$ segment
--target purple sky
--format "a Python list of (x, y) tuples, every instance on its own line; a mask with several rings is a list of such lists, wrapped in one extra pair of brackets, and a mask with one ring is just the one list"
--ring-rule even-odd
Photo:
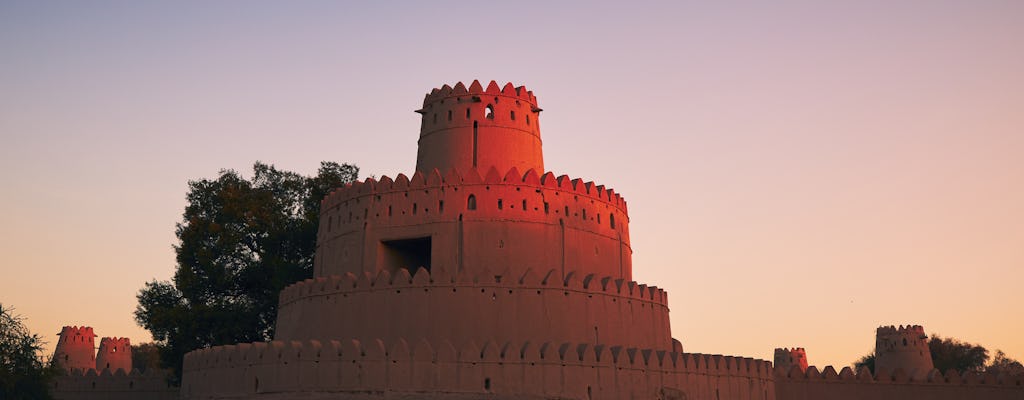
[(174, 225), (182, 216), (187, 180), (214, 176), (222, 167), (247, 171), (256, 159), (310, 175), (322, 160), (357, 163), (367, 177), (413, 172), (421, 99), (433, 87), (476, 79), (528, 86), (540, 99), (547, 168), (614, 188), (629, 200), (635, 279), (669, 290), (674, 334), (688, 351), (770, 358), (774, 347), (805, 346), (811, 364), (845, 366), (872, 349), (877, 325), (912, 323), (1024, 359), (1024, 119), (1024, 1), (918, 1), (645, 3), (455, 2), (353, 4), (346, 2), (75, 2), (7, 1), (0, 4), (0, 232), (0, 301), (28, 317), (30, 328), (52, 341), (62, 325), (92, 325), (100, 336), (127, 336), (137, 343), (151, 338), (132, 321), (136, 292), (146, 280), (170, 278), (174, 268)]

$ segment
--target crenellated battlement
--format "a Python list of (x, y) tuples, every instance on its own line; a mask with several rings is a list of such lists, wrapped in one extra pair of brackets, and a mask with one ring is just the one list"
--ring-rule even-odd
[(59, 334), (58, 334), (63, 342), (87, 342), (92, 343), (93, 339), (96, 336), (92, 327), (86, 326), (64, 326)]
[(464, 395), (515, 396), (519, 398), (616, 399), (631, 398), (655, 398), (660, 391), (684, 389), (698, 398), (711, 398), (720, 391), (729, 398), (759, 398), (762, 393), (773, 392), (771, 364), (766, 361), (740, 357), (682, 353), (659, 350), (581, 343), (547, 342), (533, 343), (488, 341), (481, 345), (471, 342), (455, 345), (447, 341), (365, 340), (345, 339), (325, 341), (280, 341), (234, 345), (199, 350), (186, 354), (184, 362), (185, 382), (181, 390), (184, 398), (206, 398), (243, 396), (300, 389), (306, 393), (327, 392), (333, 393), (386, 391), (390, 393), (460, 393)]
[(528, 103), (536, 108), (537, 100), (532, 91), (527, 90), (525, 86), (516, 86), (510, 82), (506, 83), (503, 87), (499, 88), (498, 84), (495, 80), (490, 81), (485, 89), (478, 80), (474, 80), (468, 87), (461, 81), (452, 86), (446, 84), (439, 88), (435, 88), (425, 95), (423, 103), (424, 108), (430, 107), (434, 103), (443, 102), (453, 98), (470, 97), (469, 101), (475, 101), (479, 103), (480, 99), (473, 100), (472, 96), (498, 96), (511, 98)]
[(375, 275), (365, 273), (359, 276), (349, 274), (307, 279), (290, 285), (283, 289), (279, 296), (281, 306), (312, 296), (371, 291), (388, 291), (405, 288), (429, 289), (434, 288), (467, 287), (479, 287), (564, 290), (588, 294), (600, 293), (625, 298), (651, 302), (659, 306), (667, 306), (667, 292), (660, 288), (612, 277), (600, 277), (594, 274), (582, 275), (572, 270), (563, 277), (558, 271), (551, 269), (541, 275), (530, 269), (523, 275), (510, 275), (506, 272), (496, 272), (485, 268), (474, 273), (464, 270), (452, 275), (442, 268), (436, 269), (433, 275), (424, 268), (419, 268), (411, 275), (408, 269), (403, 268), (393, 275), (388, 270), (381, 270)]
[(886, 326), (881, 326), (877, 328), (876, 333), (878, 335), (890, 335), (894, 334), (915, 335), (925, 335), (924, 328), (920, 325), (902, 325), (896, 326), (892, 325)]
[(1012, 376), (969, 372), (961, 373), (951, 370), (944, 374), (935, 369), (923, 370), (897, 368), (893, 370), (878, 368), (874, 374), (865, 366), (856, 371), (849, 367), (844, 367), (838, 374), (833, 366), (827, 366), (823, 371), (812, 365), (802, 372), (796, 365), (788, 368), (774, 368), (774, 377), (779, 399), (820, 399), (825, 398), (839, 400), (877, 398), (884, 393), (884, 398), (903, 399), (917, 398), (986, 399), (1019, 399), (1024, 397), (1024, 375)]
[(573, 179), (566, 175), (556, 177), (551, 171), (539, 176), (533, 168), (522, 174), (514, 167), (502, 174), (492, 166), (482, 176), (477, 168), (472, 168), (462, 171), (452, 168), (443, 175), (436, 169), (426, 174), (417, 171), (412, 178), (400, 173), (393, 179), (385, 175), (379, 179), (367, 178), (363, 181), (357, 181), (332, 190), (321, 202), (321, 214), (344, 203), (368, 196), (389, 193), (403, 193), (411, 191), (449, 187), (500, 185), (524, 186), (536, 189), (554, 190), (559, 192), (583, 197), (608, 204), (620, 210), (624, 214), (628, 213), (625, 199), (613, 189), (577, 178)]

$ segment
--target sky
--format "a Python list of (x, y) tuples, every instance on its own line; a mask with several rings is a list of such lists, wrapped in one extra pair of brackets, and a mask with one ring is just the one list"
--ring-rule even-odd
[(775, 347), (805, 347), (811, 364), (845, 366), (873, 349), (876, 326), (920, 323), (928, 333), (954, 337), (1024, 360), (1024, 69), (1024, 1), (857, 1), (703, 2), (207, 2), (108, 2), (1, 1), (0, 9), (0, 303), (14, 307), (52, 346), (62, 325), (91, 325), (100, 336), (130, 337), (134, 344), (152, 339), (133, 319), (137, 293), (146, 281), (171, 278), (174, 268), (175, 224), (182, 219), (188, 180), (212, 178), (225, 167), (249, 174), (255, 160), (311, 175), (323, 159), (358, 164), (362, 177), (413, 173), (422, 97), (434, 87), (476, 80), (525, 85), (539, 98), (546, 168), (613, 188), (629, 201), (634, 280), (668, 290), (673, 334), (688, 351), (771, 359)]

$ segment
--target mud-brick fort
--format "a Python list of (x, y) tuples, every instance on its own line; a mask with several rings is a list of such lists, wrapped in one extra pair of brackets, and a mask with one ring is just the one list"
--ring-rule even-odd
[(203, 349), (186, 354), (181, 396), (186, 399), (751, 399), (1024, 399), (1023, 377), (945, 373), (933, 370), (923, 330), (918, 326), (882, 327), (877, 332), (878, 367), (876, 371), (809, 367), (804, 349), (778, 349), (775, 363), (743, 357), (687, 353), (671, 335), (667, 294), (655, 286), (632, 281), (628, 204), (614, 189), (544, 170), (538, 100), (526, 87), (491, 83), (485, 88), (476, 80), (468, 87), (461, 83), (430, 91), (418, 112), (422, 115), (416, 171), (409, 177), (370, 179), (340, 188), (323, 199), (314, 278), (290, 286), (281, 293), (276, 340)]

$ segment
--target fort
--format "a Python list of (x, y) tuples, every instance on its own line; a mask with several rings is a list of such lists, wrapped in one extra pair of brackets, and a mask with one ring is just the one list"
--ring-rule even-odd
[(473, 83), (432, 89), (422, 104), (416, 172), (366, 180), (335, 190), (322, 201), (313, 277), (282, 290), (275, 341), (203, 348), (186, 354), (180, 396), (184, 399), (758, 399), (770, 400), (851, 399), (1024, 399), (1024, 377), (935, 371), (921, 326), (877, 328), (877, 370), (809, 366), (805, 349), (776, 349), (774, 363), (745, 357), (687, 353), (670, 332), (668, 294), (655, 286), (633, 281), (628, 209), (625, 199), (609, 187), (544, 171), (538, 99), (523, 86)]
[(145, 399), (168, 400), (178, 398), (180, 390), (168, 383), (166, 371), (149, 370), (142, 372), (132, 367), (132, 350), (129, 338), (105, 337), (101, 338), (98, 352), (95, 346), (95, 335), (92, 327), (82, 326), (64, 326), (61, 331), (54, 351), (53, 362), (65, 373), (56, 377), (52, 383), (51, 393), (56, 400), (128, 400)]

